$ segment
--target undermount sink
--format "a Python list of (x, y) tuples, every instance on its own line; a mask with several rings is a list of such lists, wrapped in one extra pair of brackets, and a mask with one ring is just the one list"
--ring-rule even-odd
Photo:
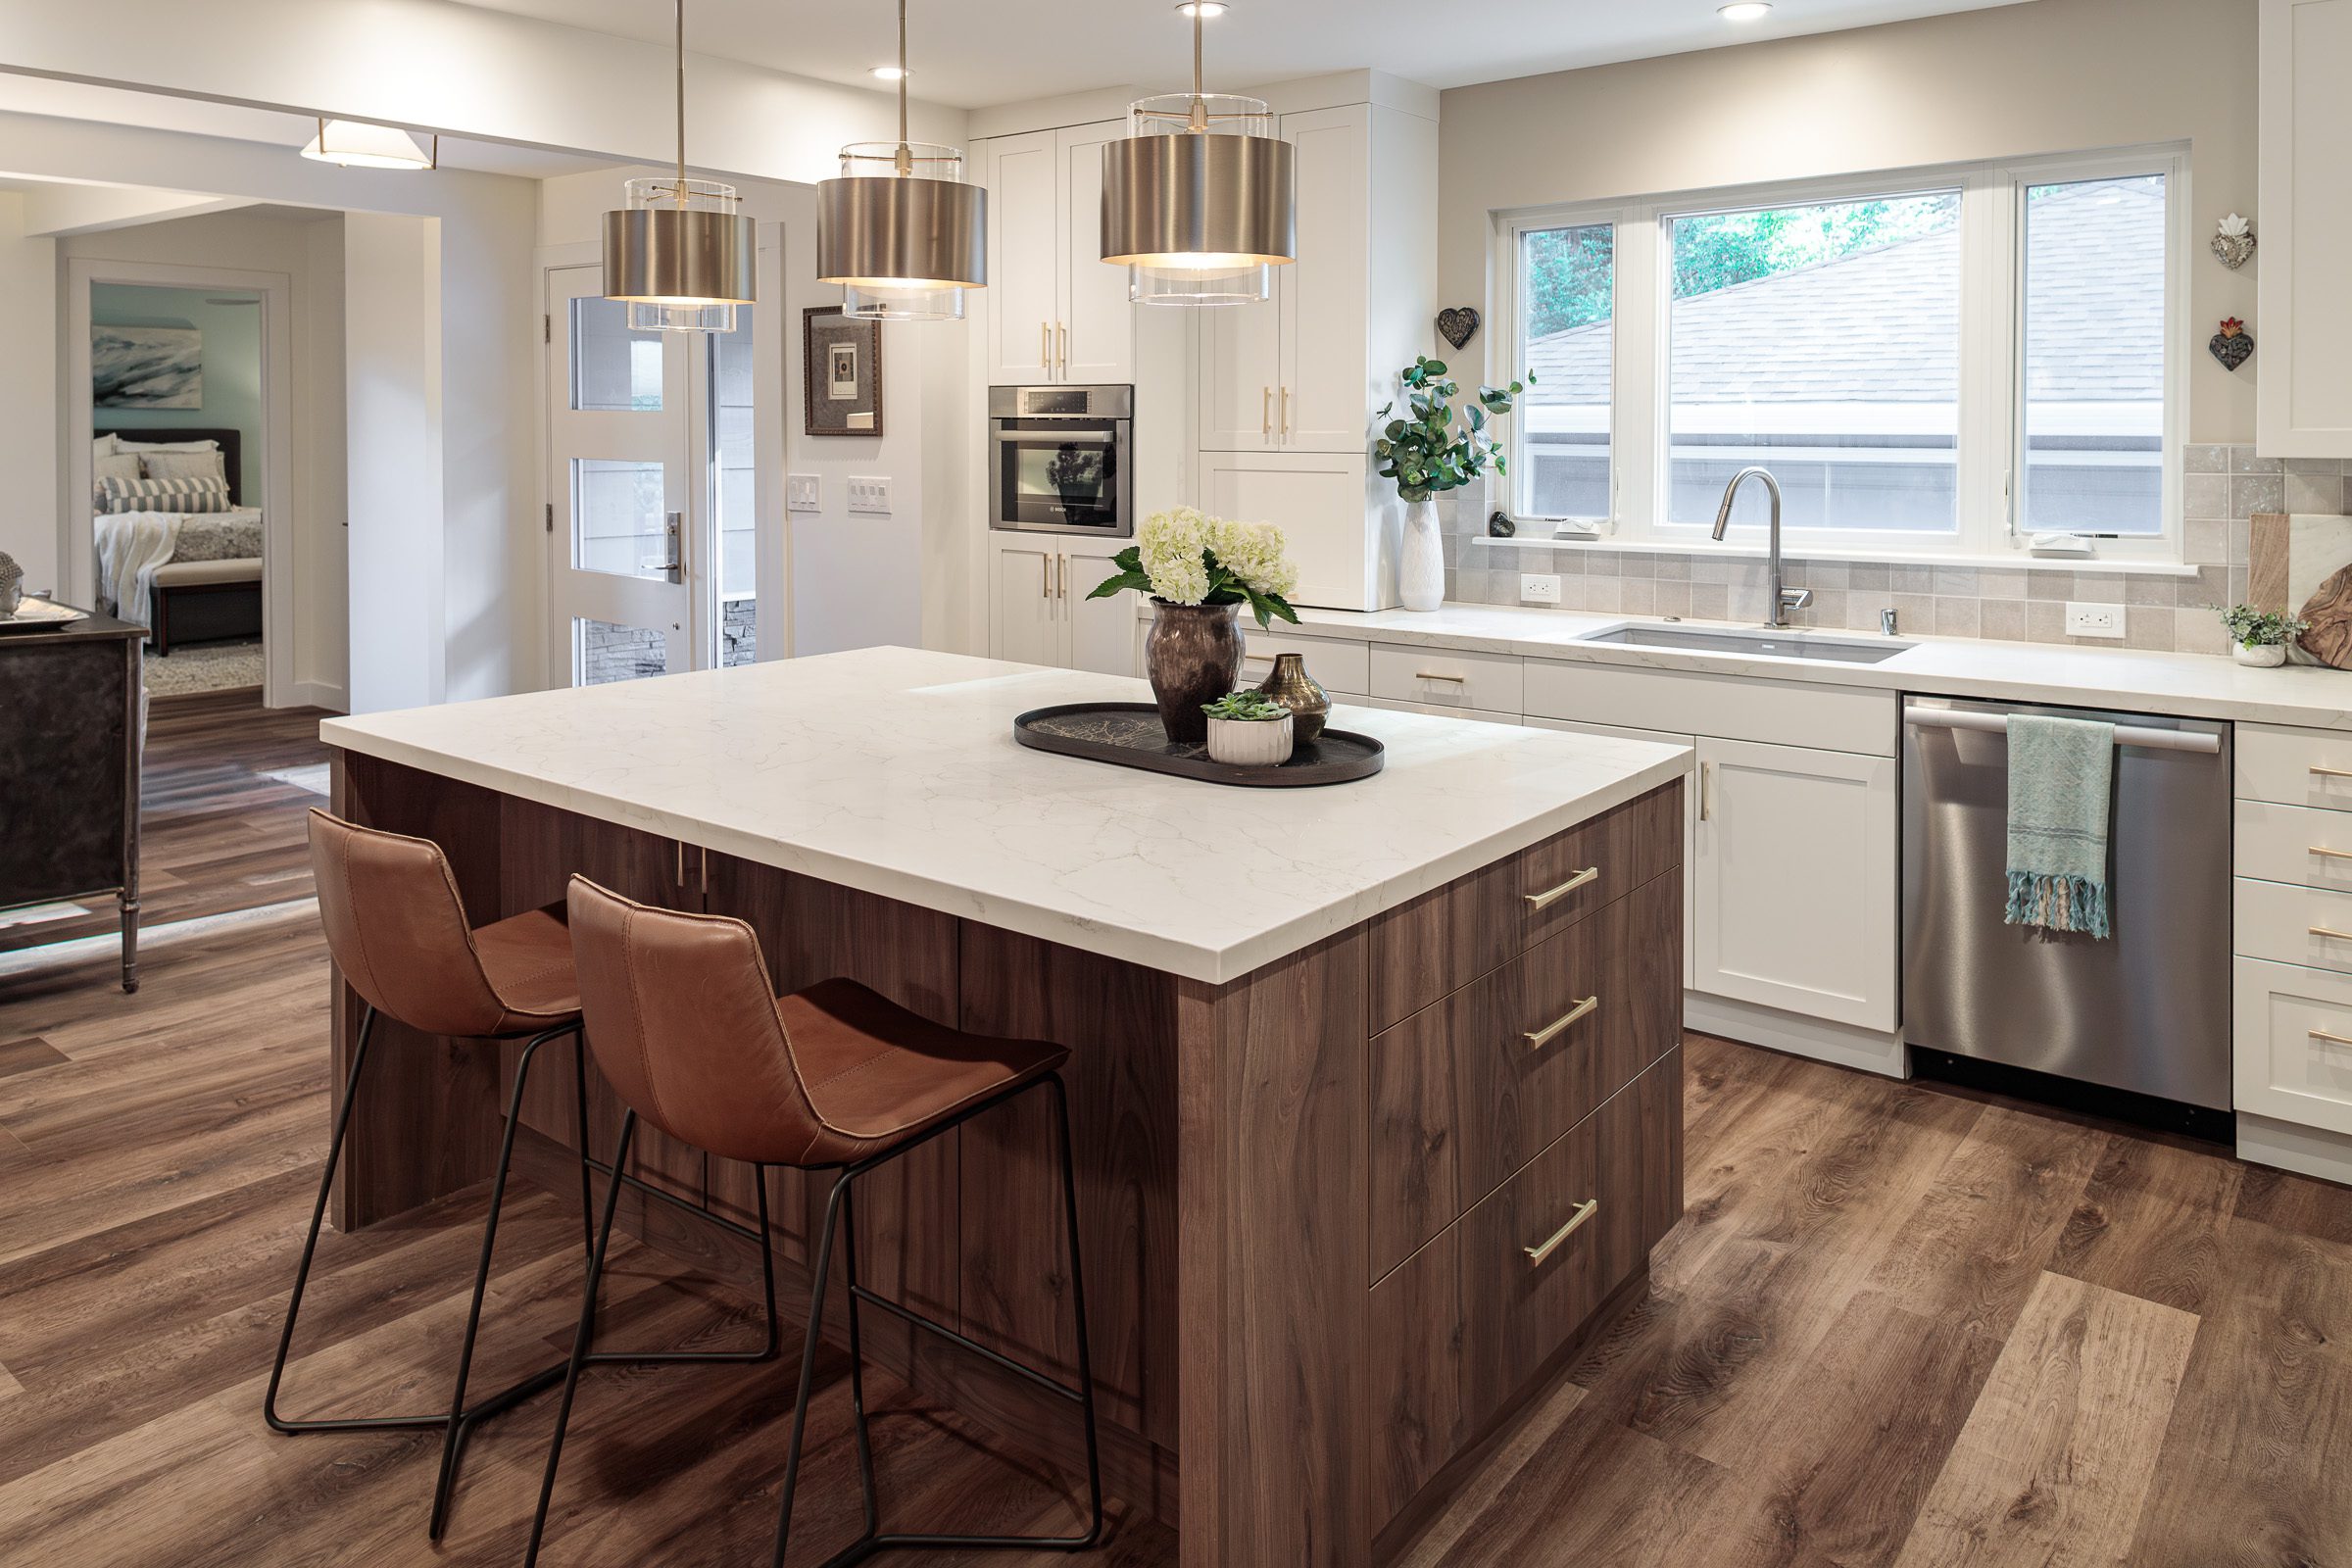
[(1808, 634), (1793, 634), (1761, 629), (1752, 632), (1712, 630), (1666, 625), (1625, 626), (1577, 640), (1582, 642), (1847, 663), (1877, 663), (1915, 646), (1905, 641), (1840, 641)]

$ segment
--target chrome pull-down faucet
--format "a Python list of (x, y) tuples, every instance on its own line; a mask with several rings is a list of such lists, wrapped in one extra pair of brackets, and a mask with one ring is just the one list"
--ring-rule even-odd
[(1770, 590), (1765, 625), (1777, 628), (1787, 625), (1786, 613), (1807, 607), (1812, 597), (1810, 588), (1787, 589), (1783, 585), (1782, 537), (1782, 493), (1774, 477), (1762, 466), (1748, 466), (1739, 471), (1726, 486), (1712, 529), (1712, 539), (1723, 541), (1740, 486), (1751, 476), (1763, 480), (1769, 495), (1769, 563)]

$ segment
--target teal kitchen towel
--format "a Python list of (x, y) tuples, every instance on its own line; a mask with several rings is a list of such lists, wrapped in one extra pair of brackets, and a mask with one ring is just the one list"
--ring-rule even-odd
[(2006, 923), (2106, 938), (2111, 934), (2107, 869), (2114, 728), (2106, 722), (2013, 713), (2007, 720), (2008, 787)]

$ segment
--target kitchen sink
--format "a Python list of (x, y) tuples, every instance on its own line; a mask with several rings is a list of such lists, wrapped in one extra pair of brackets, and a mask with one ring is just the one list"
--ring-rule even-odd
[(1579, 639), (1586, 643), (1685, 650), (1692, 652), (1734, 654), (1804, 661), (1877, 664), (1916, 645), (1908, 642), (1890, 640), (1847, 641), (1830, 639), (1811, 634), (1793, 634), (1761, 629), (1754, 631), (1707, 630), (1669, 625), (1634, 625)]

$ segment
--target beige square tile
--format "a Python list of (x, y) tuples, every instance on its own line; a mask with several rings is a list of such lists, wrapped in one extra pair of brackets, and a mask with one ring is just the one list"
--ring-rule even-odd
[(2234, 474), (2277, 474), (2282, 472), (2282, 466), (2279, 459), (2258, 457), (2252, 444), (2236, 444), (2229, 448), (2230, 471)]
[(2032, 570), (2027, 573), (2027, 599), (2038, 602), (2063, 602), (2075, 597), (2074, 572), (2063, 570)]
[(1646, 553), (1631, 552), (1621, 552), (1619, 572), (1629, 579), (1655, 578), (1657, 557)]
[(1655, 597), (1653, 612), (1663, 615), (1688, 616), (1690, 612), (1692, 585), (1687, 581), (1673, 580), (1660, 580), (1654, 583)]
[(2233, 474), (2230, 480), (2230, 517), (2249, 517), (2257, 514), (2277, 513), (2284, 510), (2285, 496), (2284, 475), (2276, 472)]
[(2229, 480), (2225, 473), (2191, 473), (2185, 477), (2183, 485), (2184, 514), (2190, 519), (2221, 519), (2229, 516)]
[(1891, 607), (1896, 611), (1900, 627), (1914, 632), (1925, 632), (1933, 630), (1936, 601), (1931, 595), (1896, 592), (1891, 597)]
[(2174, 646), (2176, 652), (2226, 655), (2229, 650), (2229, 639), (2218, 614), (2209, 611), (2182, 609), (2175, 612), (2174, 632)]
[(2229, 449), (2226, 445), (2212, 444), (2191, 444), (2184, 447), (2183, 470), (2190, 474), (2225, 473), (2229, 466)]
[(2174, 644), (2174, 623), (2177, 612), (2174, 609), (2149, 606), (2133, 605), (2127, 611), (2125, 647), (2134, 649), (2156, 651), (2170, 651)]
[(2023, 568), (1998, 567), (1978, 569), (1978, 593), (1981, 598), (2022, 600), (2026, 597), (2029, 573)]
[(1890, 566), (1877, 564), (1853, 564), (1849, 565), (1849, 587), (1858, 590), (1890, 590), (1892, 586), (1892, 574)]
[(1586, 609), (1592, 612), (1618, 612), (1623, 610), (1624, 579), (1613, 574), (1588, 574), (1586, 581)]
[(1890, 587), (1898, 594), (1931, 594), (1936, 591), (1935, 585), (1936, 568), (1918, 565), (1893, 565), (1891, 569)]
[(1986, 638), (2019, 641), (2026, 640), (2028, 603), (2022, 600), (1984, 600), (1980, 602), (1981, 608), (1980, 635)]
[(2126, 579), (2124, 602), (2130, 606), (2150, 606), (2170, 609), (2177, 603), (2176, 579), (2169, 576), (2136, 575)]
[(2229, 559), (2229, 522), (2219, 519), (2191, 519), (2185, 523), (2185, 560), (2191, 564), (2226, 564)]
[(1691, 580), (1692, 558), (1686, 556), (1661, 556), (1653, 558), (1654, 573), (1659, 582)]
[(1816, 562), (1808, 564), (1808, 582), (1817, 588), (1832, 589), (1843, 589), (1851, 586), (1851, 565), (1846, 562)]
[(1618, 551), (1594, 549), (1584, 552), (1586, 570), (1589, 575), (1622, 575), (1621, 567), (1623, 557)]
[(2196, 577), (2175, 579), (2177, 605), (2183, 608), (2219, 608), (2228, 603), (2230, 567), (2221, 565), (2202, 565)]
[(1816, 589), (1812, 601), (1805, 613), (1806, 623), (1828, 628), (1843, 628), (1846, 623), (1848, 593), (1845, 589)]
[(1953, 597), (1977, 597), (1981, 591), (1978, 572), (1976, 568), (1937, 566), (1933, 569), (1933, 591), (1938, 598)]
[(2037, 643), (2061, 643), (2067, 641), (2064, 629), (2064, 607), (2061, 601), (2034, 600), (2027, 603), (2027, 640)]
[(1636, 614), (1656, 613), (1657, 586), (1654, 578), (1629, 577), (1621, 581), (1621, 598), (1619, 608), (1622, 612)]
[(2228, 535), (2228, 563), (2236, 565), (2250, 565), (2251, 519), (2233, 519), (2226, 524)]
[(1720, 620), (1728, 617), (1728, 587), (1724, 583), (1695, 581), (1690, 585), (1690, 616), (1697, 619)]
[(2289, 471), (2284, 475), (2283, 510), (2290, 514), (2334, 514), (2342, 503), (2341, 477), (2333, 473), (2312, 474)]
[(1560, 595), (1557, 608), (1566, 611), (1581, 611), (1587, 608), (1587, 578), (1581, 575), (1563, 576), (1560, 585)]
[(1934, 600), (1934, 616), (1932, 629), (1936, 635), (1968, 637), (1982, 636), (1982, 601), (1973, 597), (1938, 597)]

